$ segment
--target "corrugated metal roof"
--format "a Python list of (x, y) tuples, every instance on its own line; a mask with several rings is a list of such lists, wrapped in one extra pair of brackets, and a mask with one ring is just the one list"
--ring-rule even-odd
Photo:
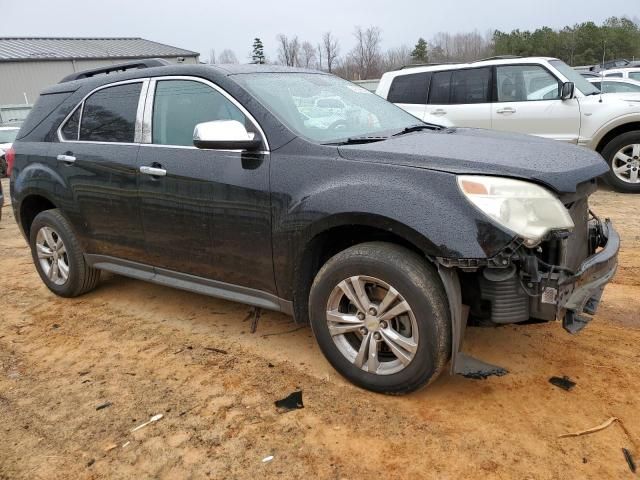
[(0, 37), (0, 61), (54, 60), (58, 59), (92, 59), (115, 58), (140, 58), (186, 56), (195, 56), (199, 53), (163, 44), (140, 38), (73, 38), (51, 37)]

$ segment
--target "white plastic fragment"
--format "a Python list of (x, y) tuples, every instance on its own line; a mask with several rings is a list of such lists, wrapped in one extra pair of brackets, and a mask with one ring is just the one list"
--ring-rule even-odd
[(123, 448), (127, 447), (130, 443), (130, 441), (125, 442), (122, 446), (122, 448)]
[(150, 420), (140, 425), (139, 425), (131, 430), (132, 433), (145, 427), (150, 424), (159, 420), (163, 418), (163, 414), (158, 414), (151, 417)]
[(265, 463), (272, 461), (274, 458), (273, 454), (268, 456), (262, 459), (262, 462)]

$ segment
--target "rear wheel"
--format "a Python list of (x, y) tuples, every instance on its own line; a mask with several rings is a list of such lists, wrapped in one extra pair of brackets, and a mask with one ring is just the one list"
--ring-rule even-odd
[(372, 391), (395, 394), (410, 392), (435, 379), (442, 370), (450, 355), (450, 326), (447, 300), (437, 273), (425, 260), (413, 252), (397, 245), (376, 242), (357, 245), (335, 255), (320, 270), (312, 286), (310, 296), (310, 316), (312, 328), (321, 350), (336, 370), (355, 384)]
[(603, 157), (609, 162), (610, 169), (605, 179), (614, 189), (621, 192), (634, 193), (640, 193), (640, 131), (632, 131), (620, 135), (609, 142), (605, 147), (602, 152)]
[(74, 297), (94, 289), (99, 279), (100, 271), (89, 266), (86, 262), (79, 242), (67, 220), (57, 209), (43, 211), (35, 217), (30, 229), (30, 243), (33, 261), (42, 280), (49, 289), (56, 294), (65, 297)]

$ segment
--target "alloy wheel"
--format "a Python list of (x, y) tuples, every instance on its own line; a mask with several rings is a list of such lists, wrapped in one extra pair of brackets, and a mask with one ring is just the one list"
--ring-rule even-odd
[(56, 285), (62, 285), (66, 283), (69, 277), (69, 262), (66, 248), (61, 237), (55, 230), (48, 226), (44, 226), (38, 231), (36, 239), (36, 245), (38, 260), (41, 268), (47, 278)]
[(612, 162), (612, 169), (615, 176), (619, 179), (627, 183), (631, 183), (635, 184), (640, 183), (640, 144), (631, 144), (620, 149), (614, 156)]
[(410, 305), (394, 287), (379, 279), (367, 276), (353, 276), (342, 281), (334, 287), (327, 304), (326, 318), (330, 334), (335, 344), (344, 357), (357, 367), (367, 372), (382, 375), (394, 374), (406, 368), (415, 356), (418, 346), (418, 329), (416, 319)]

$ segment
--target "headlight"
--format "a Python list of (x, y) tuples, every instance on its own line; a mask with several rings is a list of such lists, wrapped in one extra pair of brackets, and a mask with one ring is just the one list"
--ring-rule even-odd
[(532, 247), (538, 244), (551, 230), (573, 230), (574, 224), (568, 211), (555, 195), (544, 188), (529, 182), (506, 178), (486, 176), (457, 176), (459, 187), (465, 196), (480, 210), (499, 224), (523, 238), (527, 246)]

